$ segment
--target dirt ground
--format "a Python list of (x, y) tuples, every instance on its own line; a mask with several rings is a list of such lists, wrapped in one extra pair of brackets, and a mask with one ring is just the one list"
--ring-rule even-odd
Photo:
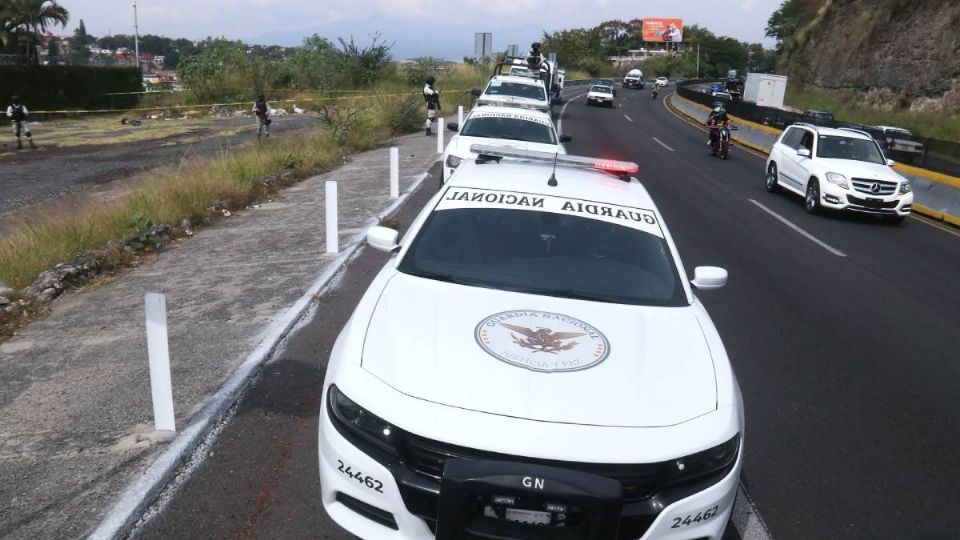
[[(0, 134), (0, 230), (20, 213), (42, 210), (45, 204), (68, 204), (76, 198), (121, 189), (124, 181), (132, 179), (140, 172), (177, 161), (187, 156), (211, 153), (221, 149), (236, 146), (255, 138), (255, 120), (251, 117), (230, 117), (178, 120), (144, 120), (140, 127), (121, 124), (118, 119), (102, 119), (61, 121), (31, 125), (37, 148), (17, 151), (13, 134), (4, 129)], [(271, 130), (271, 138), (282, 138), (286, 133), (319, 125), (319, 119), (313, 114), (275, 117)]]

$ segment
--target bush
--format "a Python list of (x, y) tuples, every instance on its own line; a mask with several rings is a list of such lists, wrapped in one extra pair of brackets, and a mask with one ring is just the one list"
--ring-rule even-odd
[(0, 65), (0, 99), (6, 100), (13, 95), (19, 95), (29, 110), (96, 109), (133, 107), (137, 102), (137, 95), (113, 96), (104, 94), (143, 91), (140, 70), (134, 67), (57, 66), (20, 65)]

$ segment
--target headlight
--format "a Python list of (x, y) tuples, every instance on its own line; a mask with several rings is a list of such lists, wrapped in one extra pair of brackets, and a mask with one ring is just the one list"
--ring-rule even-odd
[(912, 190), (912, 185), (909, 181), (905, 180), (900, 185), (899, 193), (902, 194), (910, 193)]
[(452, 154), (449, 154), (446, 160), (446, 166), (453, 168), (457, 168), (461, 162), (462, 159)]
[(825, 174), (827, 181), (840, 187), (848, 190), (847, 180), (845, 176), (837, 173), (829, 172)]
[(728, 441), (715, 447), (668, 462), (667, 469), (663, 473), (666, 479), (666, 484), (670, 485), (688, 482), (726, 470), (735, 462), (738, 454), (740, 442), (740, 434), (738, 433)]
[(395, 442), (397, 430), (390, 424), (366, 410), (345, 396), (336, 386), (332, 384), (328, 393), (328, 404), (332, 419), (348, 439), (357, 437), (381, 450), (393, 455), (397, 455)]

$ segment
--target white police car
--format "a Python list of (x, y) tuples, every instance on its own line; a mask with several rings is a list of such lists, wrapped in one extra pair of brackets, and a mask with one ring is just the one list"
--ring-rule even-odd
[(548, 113), (537, 110), (513, 107), (491, 106), (475, 107), (464, 120), (464, 125), (460, 126), (454, 122), (448, 123), (448, 129), (458, 133), (451, 138), (442, 157), (444, 165), (442, 182), (450, 177), (463, 160), (471, 160), (477, 157), (469, 150), (473, 144), (485, 144), (517, 149), (541, 151), (565, 154), (565, 149), (562, 143), (570, 141), (572, 137), (558, 134)]
[(495, 105), (525, 107), (548, 111), (552, 110), (552, 101), (549, 97), (543, 80), (526, 76), (514, 75), (494, 75), (482, 92), (478, 90), (474, 90), (478, 105)]
[(650, 538), (721, 538), (732, 511), (741, 467), (744, 420), (740, 391), (719, 335), (694, 291), (723, 287), (727, 272), (716, 267), (698, 267), (690, 282), (660, 213), (641, 183), (616, 177), (636, 172), (637, 164), (475, 145), (478, 161), (466, 161), (416, 218), (401, 243), (395, 230), (375, 226), (368, 231), (369, 245), (394, 254), (373, 281), (333, 346), (324, 383), (319, 432), (319, 464), (323, 505), (331, 517), (348, 531), (365, 539), (580, 538), (599, 540)]

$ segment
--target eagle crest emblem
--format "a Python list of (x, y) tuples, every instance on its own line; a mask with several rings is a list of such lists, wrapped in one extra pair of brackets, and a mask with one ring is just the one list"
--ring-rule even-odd
[(556, 354), (560, 351), (571, 350), (579, 344), (576, 340), (564, 344), (563, 341), (587, 335), (583, 332), (556, 332), (547, 328), (540, 328), (534, 329), (503, 323), (503, 327), (515, 332), (512, 336), (514, 343), (522, 347), (538, 352)]
[(478, 323), (475, 330), (475, 338), (478, 344), (486, 353), (505, 363), (532, 371), (549, 373), (572, 372), (593, 368), (603, 362), (610, 355), (610, 342), (598, 329), (581, 320), (567, 315), (535, 310), (515, 310), (493, 314)]

